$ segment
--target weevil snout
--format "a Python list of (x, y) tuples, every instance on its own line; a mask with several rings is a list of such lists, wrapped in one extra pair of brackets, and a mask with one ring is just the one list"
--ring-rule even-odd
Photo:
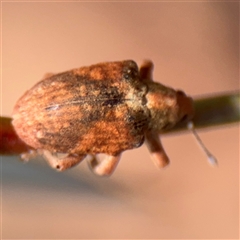
[(151, 121), (149, 123), (149, 129), (154, 129), (158, 132), (168, 129), (172, 127), (179, 122), (192, 119), (194, 113), (193, 102), (192, 98), (188, 97), (185, 93), (181, 91), (177, 91), (171, 88), (166, 87), (160, 83), (152, 82), (147, 82), (148, 88), (148, 92), (146, 96), (147, 102), (147, 107), (150, 112), (151, 117)]
[(187, 121), (192, 119), (194, 115), (194, 111), (193, 100), (192, 98), (187, 96), (183, 91), (178, 90), (176, 93), (177, 99), (177, 104), (179, 107), (179, 111), (178, 116), (179, 122), (182, 121)]

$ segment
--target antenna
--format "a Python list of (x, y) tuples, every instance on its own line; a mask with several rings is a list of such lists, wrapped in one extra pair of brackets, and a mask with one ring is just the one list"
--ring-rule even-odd
[(192, 132), (196, 139), (198, 143), (202, 149), (206, 154), (208, 158), (209, 163), (214, 166), (217, 166), (218, 165), (218, 161), (217, 160), (206, 147), (200, 138), (195, 129), (194, 125), (192, 121), (189, 121), (187, 125), (187, 128), (192, 131)]

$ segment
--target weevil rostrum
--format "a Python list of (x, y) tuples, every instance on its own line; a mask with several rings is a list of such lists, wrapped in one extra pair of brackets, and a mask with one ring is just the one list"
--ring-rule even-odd
[[(99, 175), (110, 175), (116, 167), (123, 151), (139, 147), (145, 142), (155, 164), (159, 167), (163, 167), (168, 164), (169, 160), (158, 137), (161, 131), (170, 128), (183, 119), (191, 119), (193, 115), (193, 100), (181, 91), (176, 91), (152, 80), (153, 65), (151, 61), (145, 61), (139, 70), (134, 60), (123, 61), (99, 63), (91, 66), (78, 68), (58, 74), (49, 75), (26, 92), (17, 102), (14, 109), (12, 123), (18, 135), (22, 140), (35, 149), (35, 152), (42, 155), (52, 167), (61, 171), (74, 166), (82, 161), (86, 156), (92, 171)], [(100, 161), (97, 155), (101, 153), (105, 154), (105, 158)]]

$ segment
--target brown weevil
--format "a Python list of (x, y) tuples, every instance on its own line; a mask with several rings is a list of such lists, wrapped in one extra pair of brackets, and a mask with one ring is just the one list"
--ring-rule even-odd
[[(139, 147), (145, 142), (156, 165), (162, 167), (168, 164), (169, 160), (163, 148), (159, 138), (161, 131), (170, 128), (183, 119), (191, 119), (193, 115), (193, 101), (181, 91), (176, 91), (152, 80), (153, 63), (149, 61), (144, 62), (139, 71), (137, 64), (131, 60), (101, 63), (85, 67), (78, 68), (58, 74), (49, 75), (26, 92), (17, 102), (13, 114), (13, 125), (17, 133), (22, 140), (35, 149), (35, 152), (44, 156), (51, 166), (61, 171), (76, 165), (86, 157), (92, 170), (99, 175), (110, 175), (115, 169), (123, 151)], [(106, 154), (105, 158), (101, 162), (96, 155), (101, 153)]]

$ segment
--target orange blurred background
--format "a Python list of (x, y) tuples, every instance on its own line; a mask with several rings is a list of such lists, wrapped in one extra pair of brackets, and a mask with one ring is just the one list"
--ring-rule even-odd
[[(220, 167), (212, 168), (207, 162), (206, 158), (189, 132), (161, 137), (172, 164), (164, 170), (155, 169), (145, 146), (135, 150), (125, 152), (115, 173), (109, 178), (100, 178), (93, 175), (89, 170), (85, 161), (71, 170), (59, 174), (48, 167), (42, 159), (37, 159), (25, 164), (21, 163), (17, 157), (2, 157), (2, 238), (34, 239), (39, 238), (57, 239), (76, 238), (164, 238), (168, 239), (179, 238), (216, 238), (239, 238), (239, 124), (198, 130), (202, 140), (218, 159)], [(1, 91), (2, 105), (2, 115), (10, 116), (15, 103), (22, 94), (49, 72), (57, 73), (73, 68), (105, 61), (132, 59), (140, 64), (145, 59), (150, 59), (155, 63), (154, 79), (177, 89), (181, 89), (191, 96), (209, 95), (239, 89), (239, 2), (121, 2), (2, 2), (2, 87)]]

